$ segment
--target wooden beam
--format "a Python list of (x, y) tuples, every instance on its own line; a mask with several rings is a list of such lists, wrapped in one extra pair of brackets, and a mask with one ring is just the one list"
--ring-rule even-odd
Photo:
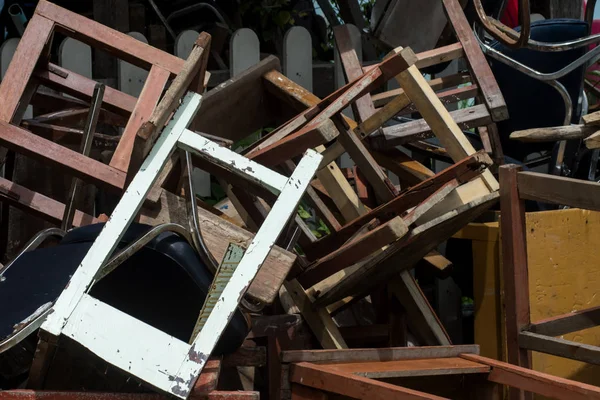
[(469, 65), (473, 77), (480, 89), (482, 94), (482, 98), (494, 121), (500, 121), (508, 118), (508, 110), (504, 99), (487, 60), (481, 50), (472, 30), (471, 26), (466, 17), (461, 5), (458, 0), (443, 0), (448, 19), (464, 51), (465, 57)]
[(532, 172), (519, 172), (517, 180), (519, 197), (523, 199), (531, 200), (555, 204), (567, 205), (573, 207), (592, 210), (596, 211), (600, 210), (600, 183), (592, 182), (569, 178)]
[(34, 14), (42, 16), (56, 23), (56, 30), (96, 48), (101, 48), (105, 51), (125, 61), (147, 70), (156, 65), (176, 75), (182, 71), (184, 64), (182, 59), (141, 42), (128, 35), (106, 27), (106, 26), (44, 0), (40, 0)]
[(542, 128), (536, 128), (512, 132), (509, 139), (527, 143), (550, 142), (565, 140), (580, 139), (584, 139), (598, 131), (598, 127), (582, 125), (568, 125), (570, 126), (565, 126)]
[(600, 307), (596, 307), (588, 309), (581, 310), (537, 321), (529, 326), (528, 330), (534, 333), (550, 336), (561, 336), (570, 333), (598, 326), (600, 325)]
[(600, 399), (600, 388), (571, 380), (562, 378), (521, 367), (479, 356), (470, 354), (462, 354), (462, 358), (490, 366), (492, 369), (488, 376), (488, 380), (494, 382), (556, 399), (565, 400), (577, 400)]
[[(509, 363), (527, 368), (531, 367), (531, 354), (526, 350), (519, 347), (519, 334), (530, 322), (529, 287), (528, 275), (527, 256), (525, 203), (520, 197), (517, 181), (517, 177), (521, 167), (512, 164), (503, 166), (499, 169), (500, 179), (501, 213), (502, 257), (506, 327), (507, 359)], [(513, 396), (517, 395), (513, 388)]]
[(351, 397), (356, 399), (371, 400), (408, 399), (444, 399), (440, 397), (367, 378), (348, 373), (340, 372), (326, 366), (302, 362), (297, 364), (293, 364), (290, 369), (290, 381), (318, 389)]
[(408, 231), (408, 226), (403, 220), (398, 216), (361, 236), (353, 240), (312, 264), (303, 274), (298, 277), (299, 282), (305, 287), (310, 287), (321, 281), (331, 275), (347, 267), (352, 265), (376, 251), (382, 247), (401, 239)]
[(530, 351), (534, 351), (588, 363), (593, 364), (600, 365), (600, 347), (558, 338), (551, 337), (530, 332), (523, 331), (519, 335), (519, 346)]

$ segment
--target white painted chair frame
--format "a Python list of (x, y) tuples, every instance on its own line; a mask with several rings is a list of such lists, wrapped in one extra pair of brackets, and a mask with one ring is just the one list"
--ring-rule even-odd
[[(131, 374), (161, 391), (182, 399), (187, 398), (197, 378), (244, 294), (290, 218), (296, 213), (297, 205), (316, 171), (323, 156), (311, 150), (307, 151), (290, 178), (273, 171), (186, 129), (200, 107), (201, 95), (189, 92), (186, 96), (121, 199), (108, 221), (57, 301), (41, 329), (57, 338), (62, 334), (76, 341), (109, 363)], [(190, 345), (87, 295), (96, 277), (115, 249), (120, 239), (139, 211), (146, 196), (170, 156), (178, 148), (182, 148), (257, 183), (279, 195), (271, 211), (255, 236), (201, 331)]]

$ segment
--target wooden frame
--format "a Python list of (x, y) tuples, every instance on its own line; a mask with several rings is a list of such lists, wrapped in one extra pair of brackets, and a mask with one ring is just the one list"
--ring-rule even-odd
[[(600, 184), (593, 182), (531, 172), (523, 172), (521, 167), (512, 164), (500, 167), (502, 251), (504, 275), (507, 348), (508, 362), (526, 368), (531, 368), (531, 350), (600, 365), (600, 347), (587, 345), (555, 337), (600, 325), (600, 312), (598, 308), (593, 308), (550, 318), (532, 324), (530, 319), (525, 210), (525, 200), (530, 200), (598, 211), (600, 207), (598, 196), (600, 192)], [(520, 394), (513, 392), (515, 398)]]
[[(404, 398), (433, 400), (443, 398), (425, 391), (412, 389), (404, 385), (410, 383), (406, 379), (425, 377), (429, 383), (424, 386), (439, 392), (435, 379), (453, 375), (462, 380), (464, 393), (477, 398), (494, 399), (502, 397), (498, 385), (504, 385), (525, 390), (558, 399), (569, 399), (600, 398), (600, 388), (593, 386), (529, 370), (491, 359), (479, 356), (479, 347), (475, 345), (456, 346), (337, 350), (312, 350), (290, 351), (282, 352), (281, 399), (322, 399), (329, 393), (360, 399), (400, 399)], [(383, 383), (378, 379), (387, 379)], [(470, 380), (469, 375), (476, 379)]]
[[(297, 205), (321, 161), (321, 155), (309, 150), (289, 179), (186, 129), (200, 106), (201, 95), (189, 93), (162, 133), (101, 232), (59, 298), (53, 306), (52, 312), (41, 327), (44, 334), (57, 338), (62, 334), (78, 342), (108, 362), (146, 382), (159, 390), (179, 398), (187, 398), (223, 330), (227, 325), (236, 308), (290, 217), (295, 214)], [(253, 240), (207, 318), (203, 327), (190, 345), (167, 335), (86, 294), (142, 205), (144, 199), (158, 177), (161, 170), (178, 147), (218, 164), (234, 173), (258, 182), (279, 195), (272, 211)], [(106, 326), (106, 320), (111, 321), (111, 327)]]

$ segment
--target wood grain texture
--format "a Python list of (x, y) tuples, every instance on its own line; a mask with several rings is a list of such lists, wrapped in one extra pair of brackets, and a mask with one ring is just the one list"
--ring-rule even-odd
[(512, 164), (500, 167), (501, 224), (502, 248), (502, 259), (504, 286), (504, 296), (506, 319), (507, 359), (509, 363), (527, 368), (531, 367), (530, 354), (519, 347), (519, 334), (530, 322), (529, 288), (527, 258), (527, 248), (525, 228), (525, 203), (520, 197), (519, 187), (517, 179), (521, 167)]
[(43, 0), (38, 3), (35, 13), (56, 23), (56, 30), (93, 47), (101, 48), (123, 60), (142, 68), (150, 69), (152, 65), (157, 65), (169, 71), (173, 74), (180, 74), (184, 64), (182, 59), (141, 42), (125, 34), (109, 28), (99, 23)]
[(600, 388), (547, 374), (542, 373), (525, 368), (516, 366), (510, 364), (471, 354), (464, 354), (460, 356), (465, 359), (486, 365), (489, 365), (492, 369), (487, 380), (556, 399), (569, 400), (600, 399)]
[(16, 112), (25, 93), (27, 86), (35, 68), (41, 57), (44, 49), (51, 39), (54, 27), (54, 23), (50, 20), (35, 14), (28, 23), (28, 27), (22, 37), (10, 64), (0, 84), (0, 121), (8, 122), (12, 122)]
[(587, 138), (589, 136), (598, 131), (598, 127), (582, 125), (568, 125), (570, 126), (565, 126), (542, 128), (536, 128), (512, 132), (509, 139), (525, 142), (544, 142)]
[(412, 399), (443, 399), (440, 397), (390, 384), (335, 370), (326, 366), (302, 362), (297, 364), (292, 365), (290, 371), (290, 381), (311, 387), (351, 397), (356, 399), (367, 400)]
[(443, 0), (446, 13), (449, 21), (464, 51), (465, 57), (469, 65), (473, 77), (481, 91), (483, 100), (494, 121), (500, 121), (508, 118), (508, 112), (506, 104), (499, 87), (488, 63), (475, 37), (471, 27), (458, 0)]
[(298, 277), (299, 282), (305, 287), (310, 287), (321, 281), (331, 275), (361, 260), (382, 247), (401, 239), (408, 231), (408, 226), (399, 215), (380, 226), (353, 240), (312, 264), (303, 274)]
[(581, 310), (537, 321), (529, 326), (528, 330), (534, 333), (550, 336), (561, 336), (570, 333), (598, 326), (600, 325), (600, 307), (595, 307), (589, 309)]
[(149, 120), (155, 108), (159, 101), (170, 75), (168, 71), (154, 65), (150, 71), (136, 105), (122, 134), (119, 144), (116, 149), (110, 162), (111, 166), (124, 172), (127, 172), (137, 132), (141, 127), (143, 123)]
[(519, 198), (556, 204), (567, 205), (573, 207), (598, 211), (600, 208), (600, 200), (598, 196), (600, 193), (600, 184), (593, 182), (574, 179), (532, 172), (519, 172), (517, 177)]
[(519, 346), (525, 349), (538, 352), (588, 363), (593, 364), (600, 365), (600, 347), (567, 340), (560, 338), (556, 338), (525, 331), (522, 331), (519, 335)]

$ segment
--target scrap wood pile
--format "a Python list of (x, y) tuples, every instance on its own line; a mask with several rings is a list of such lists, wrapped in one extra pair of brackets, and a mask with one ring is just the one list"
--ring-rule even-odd
[[(397, 48), (378, 64), (362, 69), (345, 26), (336, 27), (335, 37), (348, 83), (322, 100), (281, 74), (278, 58), (271, 56), (204, 95), (211, 36), (201, 33), (187, 61), (181, 60), (48, 2), (41, 0), (0, 86), (0, 144), (8, 150), (6, 175), (0, 179), (0, 198), (3, 203), (3, 229), (8, 229), (6, 216), (17, 209), (55, 225), (35, 236), (1, 271), (0, 294), (3, 306), (0, 349), (1, 398), (83, 398), (88, 391), (109, 399), (156, 398), (165, 394), (180, 398), (243, 399), (268, 398), (324, 398), (326, 391), (357, 398), (436, 397), (420, 377), (457, 374), (459, 384), (453, 390), (478, 391), (491, 398), (498, 382), (536, 391), (535, 379), (551, 381), (547, 376), (522, 369), (517, 372), (530, 379), (512, 380), (516, 367), (478, 356), (477, 345), (454, 346), (410, 271), (423, 264), (441, 274), (452, 265), (436, 248), (495, 204), (499, 196), (492, 160), (501, 159), (493, 121), (507, 117), (505, 104), (457, 0), (443, 0), (458, 43), (415, 55), (410, 48)], [(50, 63), (49, 52), (54, 31), (73, 37), (151, 71), (138, 99)], [(58, 171), (71, 179), (67, 195), (56, 199), (19, 183), (8, 162), (23, 155)], [(210, 173), (228, 197), (217, 209), (196, 198), (192, 176), (194, 167)], [(83, 181), (116, 197), (109, 219), (80, 209)], [(426, 82), (419, 69), (458, 57), (467, 59), (468, 72)], [(396, 148), (400, 145), (442, 155), (453, 164), (437, 174)], [(232, 144), (267, 126), (279, 126), (239, 153), (232, 151)], [(484, 150), (476, 151), (461, 128), (477, 128), (484, 139)], [(474, 96), (482, 102), (468, 109), (449, 112), (444, 105)], [(325, 227), (321, 239), (298, 212), (298, 204)], [(388, 124), (396, 115), (419, 112), (423, 119), (400, 125)], [(100, 123), (123, 128), (120, 138), (96, 132)], [(46, 113), (24, 121), (25, 105), (42, 105)], [(347, 152), (357, 166), (343, 171), (335, 160)], [(114, 150), (105, 164), (92, 156), (96, 147)], [(390, 80), (396, 80), (401, 89), (373, 93)], [(341, 113), (352, 106), (356, 121)], [(391, 182), (388, 172), (398, 177), (399, 185)], [(436, 136), (438, 147), (424, 140)], [(50, 237), (54, 245), (39, 246)]]

